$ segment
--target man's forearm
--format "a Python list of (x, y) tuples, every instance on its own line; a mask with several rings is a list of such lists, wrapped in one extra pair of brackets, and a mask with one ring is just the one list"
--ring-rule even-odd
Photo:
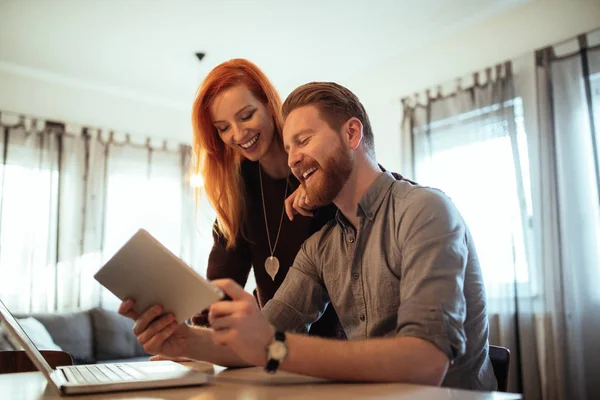
[(434, 345), (424, 340), (412, 337), (387, 338), (356, 341), (343, 341), (324, 339), (293, 334), (287, 334), (288, 355), (279, 368), (287, 371), (329, 379), (336, 380), (379, 382), (402, 382), (432, 385), (440, 385), (444, 378), (448, 367), (448, 357)]
[(240, 358), (232, 349), (227, 346), (221, 346), (215, 345), (212, 339), (212, 329), (201, 327), (193, 327), (189, 351), (185, 356), (186, 357), (196, 360), (208, 362), (227, 367), (242, 367), (251, 366)]

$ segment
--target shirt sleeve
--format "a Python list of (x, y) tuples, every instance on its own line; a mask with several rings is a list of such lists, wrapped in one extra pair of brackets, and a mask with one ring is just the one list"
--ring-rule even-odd
[[(215, 220), (213, 228), (213, 235), (214, 243), (209, 255), (206, 276), (210, 280), (229, 278), (237, 282), (240, 286), (244, 287), (247, 281), (251, 268), (251, 261), (249, 245), (247, 241), (240, 236), (236, 241), (236, 247), (229, 249), (226, 248), (226, 240), (220, 232)], [(203, 326), (209, 326), (207, 310), (204, 310), (191, 318), (192, 324)]]
[(468, 257), (467, 237), (468, 233), (464, 221), (449, 198), (437, 190), (426, 188), (417, 188), (408, 194), (406, 200), (410, 202), (398, 226), (398, 239), (401, 246), (402, 257), (400, 287), (400, 304), (397, 316), (397, 335), (417, 337), (432, 343), (448, 356), (450, 362), (465, 353), (466, 337), (464, 326), (466, 315), (466, 304), (463, 290), (465, 273)]
[(317, 260), (314, 256), (315, 252), (310, 250), (314, 241), (310, 237), (302, 246), (296, 257), (294, 262), (283, 282), (272, 299), (262, 309), (263, 315), (274, 325), (277, 330), (303, 333), (307, 333), (311, 325), (321, 317), (329, 303), (329, 297), (317, 270), (316, 264)]

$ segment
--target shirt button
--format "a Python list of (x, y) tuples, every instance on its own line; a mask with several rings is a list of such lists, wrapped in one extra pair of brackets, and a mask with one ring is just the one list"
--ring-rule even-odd
[(360, 320), (364, 322), (365, 320), (365, 315), (363, 314), (361, 315), (360, 316)]
[(353, 272), (352, 277), (354, 280), (358, 280), (359, 279), (359, 275), (358, 273), (354, 273)]
[(352, 238), (349, 238), (349, 242), (352, 243), (354, 242), (354, 238), (350, 237)]

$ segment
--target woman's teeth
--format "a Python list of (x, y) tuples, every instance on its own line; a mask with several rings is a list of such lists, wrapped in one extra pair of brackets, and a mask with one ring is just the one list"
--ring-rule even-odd
[(253, 145), (258, 139), (259, 135), (257, 135), (249, 141), (245, 143), (239, 145), (243, 148), (246, 149), (247, 149)]

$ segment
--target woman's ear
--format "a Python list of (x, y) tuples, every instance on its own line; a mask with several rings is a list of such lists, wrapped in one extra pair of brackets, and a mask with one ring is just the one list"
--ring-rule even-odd
[(363, 126), (360, 120), (356, 117), (352, 117), (345, 123), (346, 127), (345, 132), (346, 130), (346, 136), (349, 144), (352, 150), (355, 150), (360, 144), (363, 138)]

